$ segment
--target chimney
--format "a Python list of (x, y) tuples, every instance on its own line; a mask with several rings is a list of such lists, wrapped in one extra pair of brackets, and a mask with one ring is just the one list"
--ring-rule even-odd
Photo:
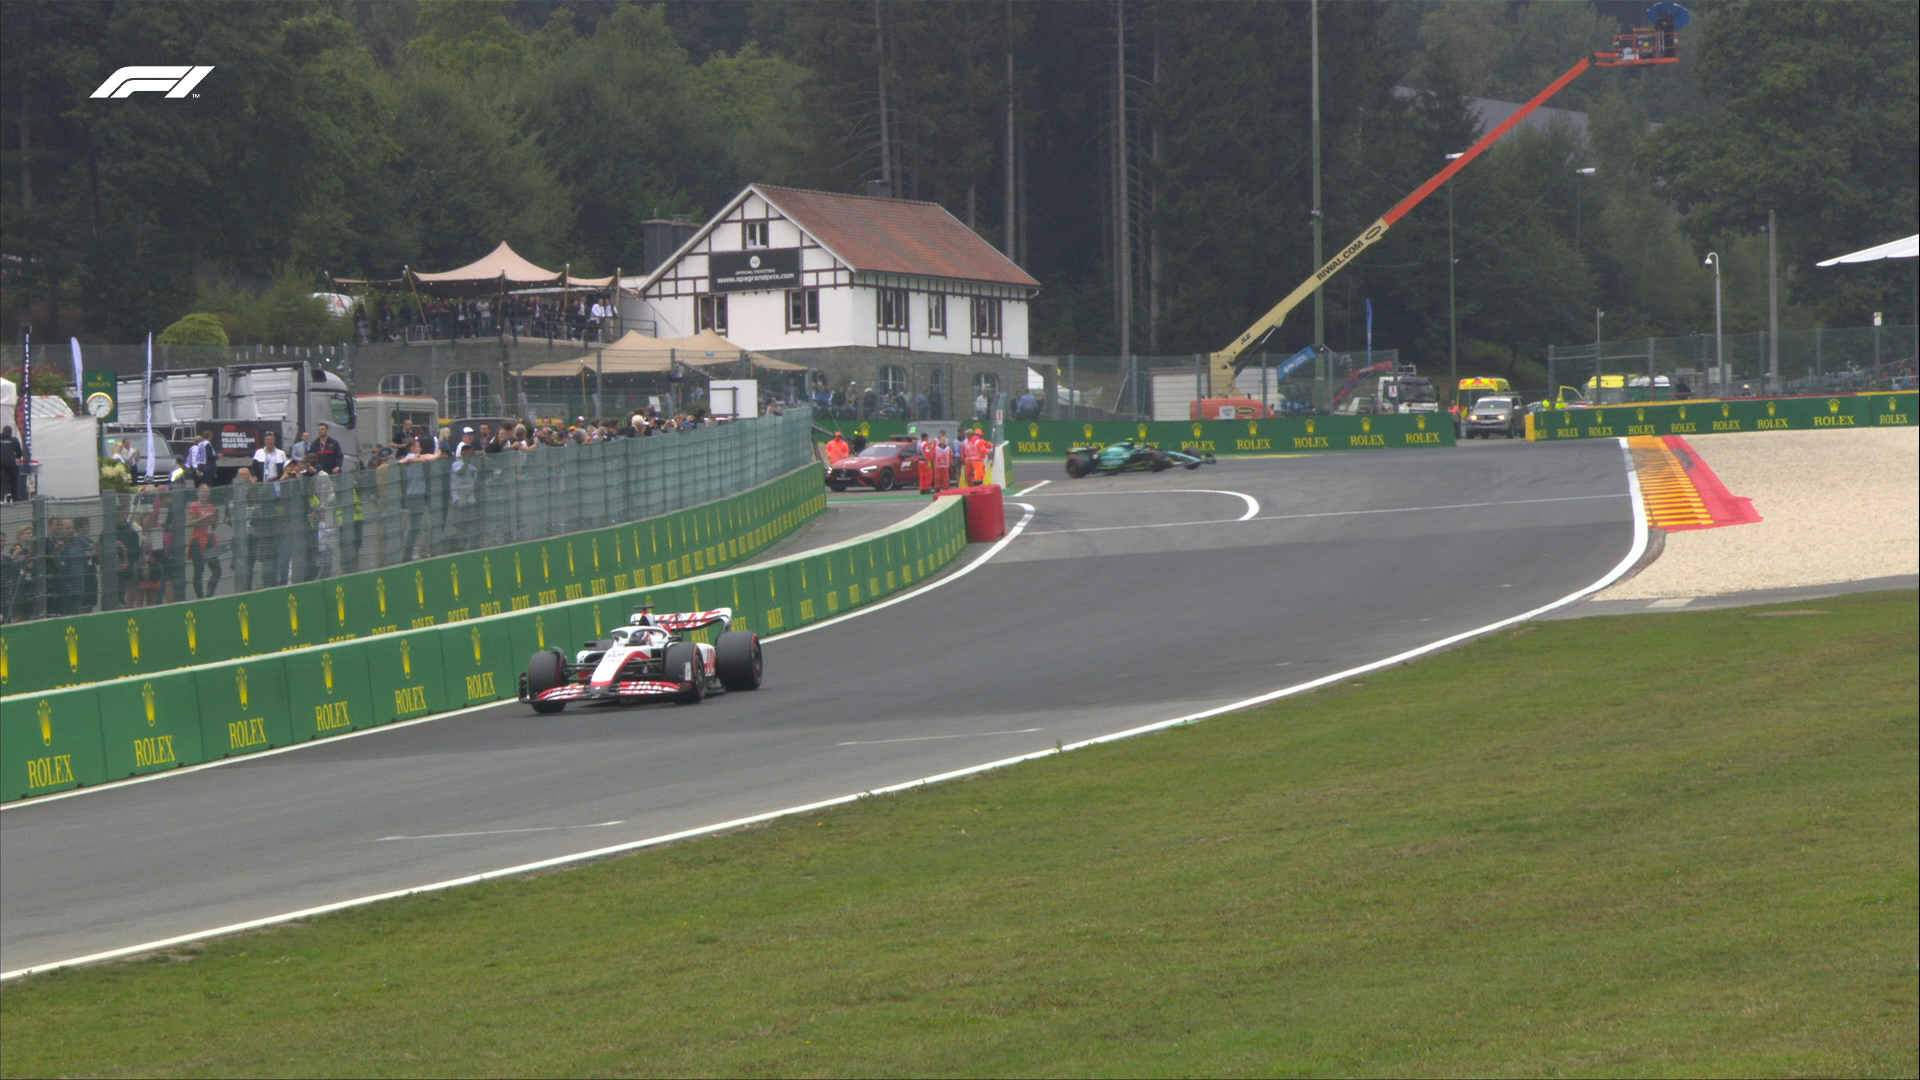
[(877, 198), (893, 198), (891, 182), (883, 180), (871, 180), (866, 183), (866, 196)]
[(642, 276), (652, 273), (698, 232), (698, 227), (688, 214), (675, 214), (671, 220), (660, 217), (656, 209), (653, 217), (642, 223)]
[(677, 248), (675, 222), (660, 218), (656, 209), (654, 217), (642, 222), (642, 276), (653, 273)]

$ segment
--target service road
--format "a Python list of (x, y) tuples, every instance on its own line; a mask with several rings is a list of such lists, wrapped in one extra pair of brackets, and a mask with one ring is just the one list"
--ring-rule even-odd
[(1346, 670), (1549, 604), (1607, 575), (1631, 548), (1635, 531), (1624, 454), (1614, 442), (1531, 445), (1526, 453), (1393, 452), (1227, 461), (1200, 470), (1067, 480), (1056, 468), (1020, 465), (1033, 514), (1025, 532), (988, 563), (922, 596), (768, 644), (766, 687), (689, 707), (579, 708), (543, 717), (514, 702), (147, 782), (0, 812), (0, 971), (13, 971), (314, 907), (640, 840), (911, 781), (1204, 710)]

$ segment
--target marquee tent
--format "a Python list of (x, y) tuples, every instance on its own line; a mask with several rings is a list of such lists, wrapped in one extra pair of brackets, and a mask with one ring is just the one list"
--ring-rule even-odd
[(804, 371), (806, 366), (757, 354), (747, 354), (737, 345), (710, 330), (684, 338), (656, 338), (630, 331), (603, 349), (587, 351), (575, 357), (536, 364), (520, 371), (522, 377), (547, 378), (556, 377), (573, 378), (584, 372), (608, 375), (643, 374), (668, 374), (676, 362), (699, 368), (736, 363), (745, 355), (753, 367), (781, 371)]
[(612, 288), (614, 276), (589, 279), (573, 277), (538, 266), (521, 256), (503, 241), (489, 254), (465, 266), (448, 271), (420, 273), (404, 267), (402, 277), (385, 280), (333, 279), (335, 285), (416, 291), (439, 297), (466, 297), (487, 296), (530, 289), (571, 288), (588, 291)]

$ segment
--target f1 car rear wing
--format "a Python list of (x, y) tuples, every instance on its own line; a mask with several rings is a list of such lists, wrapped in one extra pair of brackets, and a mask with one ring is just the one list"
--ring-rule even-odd
[(654, 615), (649, 607), (637, 608), (630, 620), (630, 625), (659, 627), (673, 633), (680, 633), (700, 629), (717, 624), (721, 626), (723, 631), (730, 626), (733, 616), (731, 608), (726, 607), (704, 611)]

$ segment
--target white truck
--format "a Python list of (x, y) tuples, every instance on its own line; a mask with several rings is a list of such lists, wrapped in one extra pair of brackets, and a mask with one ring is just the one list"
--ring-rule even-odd
[[(360, 468), (362, 463), (353, 395), (341, 376), (307, 360), (155, 372), (152, 381), (152, 422), (156, 435), (165, 438), (176, 459), (181, 461), (202, 430), (212, 430), (223, 479), (248, 463), (268, 432), (275, 434), (282, 450), (294, 443), (302, 432), (315, 433), (318, 423), (327, 423), (343, 454), (342, 471)], [(148, 401), (146, 378), (136, 375), (117, 379), (117, 421), (106, 432), (112, 439), (144, 433)]]
[(1413, 366), (1405, 365), (1379, 377), (1373, 401), (1373, 411), (1382, 414), (1407, 413), (1436, 413), (1440, 411), (1437, 392), (1429, 379), (1417, 375)]

